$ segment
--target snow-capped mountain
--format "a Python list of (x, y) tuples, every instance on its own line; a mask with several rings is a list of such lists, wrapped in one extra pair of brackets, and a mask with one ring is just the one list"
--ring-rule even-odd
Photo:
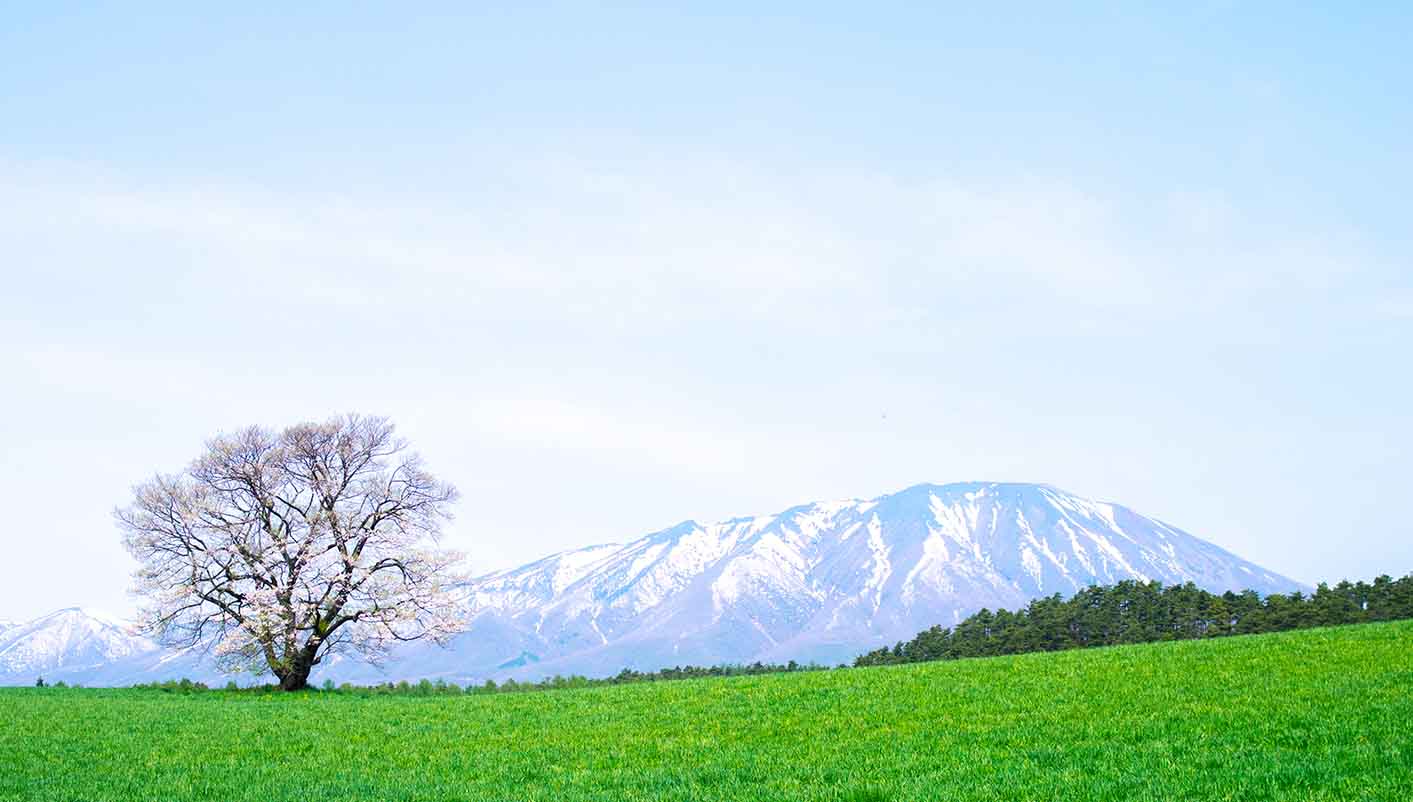
[(123, 685), (181, 677), (211, 681), (224, 678), (199, 651), (165, 649), (137, 632), (131, 623), (103, 613), (75, 607), (59, 610), (26, 623), (14, 625), (0, 632), (0, 685), (29, 685), (42, 676), (48, 684), (63, 681), (70, 684), (99, 685)]
[(83, 681), (95, 675), (105, 673), (112, 667), (160, 650), (157, 645), (135, 634), (126, 623), (101, 614), (69, 607), (26, 623), (8, 627), (0, 632), (0, 679), (33, 682), (39, 675), (53, 680)]
[[(1130, 579), (1187, 582), (1215, 591), (1251, 589), (1264, 593), (1303, 589), (1298, 582), (1279, 576), (1185, 532), (1119, 505), (1090, 501), (1044, 484), (967, 483), (917, 486), (875, 499), (812, 503), (769, 515), (702, 525), (691, 521), (627, 542), (562, 552), (518, 568), (486, 575), (464, 585), (470, 612), (468, 630), (447, 650), (416, 644), (381, 669), (337, 656), (321, 666), (314, 679), (358, 682), (443, 677), (463, 682), (505, 677), (534, 678), (560, 673), (611, 674), (625, 667), (647, 670), (671, 665), (761, 661), (841, 662), (939, 623), (950, 625), (982, 607), (1016, 609), (1037, 597)], [(32, 682), (38, 661), (10, 661), (9, 654), (65, 654), (63, 665), (108, 663), (81, 682), (131, 682), (180, 676), (213, 677), (214, 673), (198, 655), (157, 652), (151, 643), (103, 628), (93, 649), (79, 648), (56, 621), (38, 628), (47, 644), (63, 641), (65, 648), (24, 646), (39, 623), (75, 613), (64, 611), (0, 634), (0, 683)]]
[(839, 662), (871, 648), (907, 638), (936, 623), (951, 624), (981, 608), (1017, 608), (1037, 597), (1130, 579), (1193, 583), (1210, 590), (1291, 591), (1301, 586), (1178, 529), (1115, 504), (1094, 502), (1042, 484), (967, 483), (917, 486), (881, 498), (808, 504), (778, 514), (703, 525), (690, 521), (621, 545), (598, 546), (558, 554), (517, 569), (490, 574), (469, 584), (473, 621), (458, 650), (463, 670), (533, 676), (563, 672), (606, 673), (627, 666), (646, 670), (666, 665), (785, 660)]

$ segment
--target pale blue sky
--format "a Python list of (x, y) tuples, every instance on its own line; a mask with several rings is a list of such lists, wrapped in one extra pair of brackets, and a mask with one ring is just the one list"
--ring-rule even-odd
[(275, 425), (352, 409), (389, 415), (465, 497), (451, 535), (479, 570), (515, 564), (557, 549), (631, 537), (681, 521), (774, 511), (811, 499), (876, 495), (922, 481), (1035, 480), (1135, 507), (1304, 581), (1413, 571), (1408, 482), (1413, 473), (1413, 242), (1405, 195), (1413, 183), (1412, 14), (1401, 4), (1222, 4), (1172, 9), (1014, 7), (1003, 14), (930, 7), (800, 4), (771, 14), (715, 2), (703, 13), (561, 4), (513, 10), (318, 4), (216, 15), (184, 5), (7, 8), (0, 18), (0, 326), (7, 560), (0, 562), (0, 618), (24, 618), (73, 603), (125, 611), (127, 561), (108, 516), (136, 480), (184, 465), (210, 433), (257, 421)]

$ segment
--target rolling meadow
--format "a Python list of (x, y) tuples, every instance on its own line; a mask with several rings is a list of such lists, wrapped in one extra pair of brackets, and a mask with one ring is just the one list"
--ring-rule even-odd
[(189, 695), (142, 689), (0, 688), (0, 800), (251, 800), (856, 800), (1397, 800), (1413, 792), (1413, 621), (1405, 621), (1194, 641), (865, 668), (522, 693), (418, 697), (319, 692), (269, 695), (215, 691)]

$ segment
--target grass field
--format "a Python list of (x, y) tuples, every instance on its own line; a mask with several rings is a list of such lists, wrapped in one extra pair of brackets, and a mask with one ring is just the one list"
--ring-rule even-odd
[(284, 696), (214, 693), (183, 696), (147, 690), (0, 689), (0, 800), (83, 800), (575, 800), (1413, 800), (1413, 622), (1400, 622), (1225, 639), (879, 668), (514, 694), (449, 697), (363, 697), (313, 693)]

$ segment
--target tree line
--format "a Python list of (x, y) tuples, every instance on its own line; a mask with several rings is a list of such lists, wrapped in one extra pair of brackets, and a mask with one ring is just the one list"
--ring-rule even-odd
[(1126, 580), (1111, 586), (1091, 586), (1066, 599), (1057, 594), (1037, 599), (1017, 611), (983, 609), (952, 627), (933, 626), (909, 641), (871, 651), (856, 658), (853, 666), (870, 666), (1084, 648), (1124, 644), (1219, 637), (1368, 622), (1413, 618), (1413, 573), (1396, 580), (1384, 574), (1371, 583), (1342, 581), (1332, 587), (1322, 582), (1313, 593), (1271, 594), (1263, 597), (1253, 590), (1215, 594), (1190, 583), (1166, 586), (1158, 582)]
[[(339, 684), (326, 679), (320, 691), (367, 696), (389, 695), (406, 696), (435, 696), (525, 692), (714, 677), (729, 677), (825, 670), (829, 667), (813, 663), (803, 664), (793, 661), (782, 664), (756, 662), (749, 664), (725, 664), (710, 666), (678, 666), (647, 672), (625, 668), (617, 674), (609, 677), (592, 678), (580, 675), (556, 675), (537, 681), (517, 681), (511, 678), (497, 684), (494, 680), (463, 686), (443, 679), (431, 680), (387, 682), (371, 685)], [(215, 690), (206, 684), (184, 679), (134, 684), (130, 688), (182, 694), (200, 693)], [(218, 690), (255, 694), (280, 692), (281, 686), (273, 684), (241, 686), (231, 681)], [(46, 686), (41, 678), (37, 686), (63, 688), (65, 683)]]

